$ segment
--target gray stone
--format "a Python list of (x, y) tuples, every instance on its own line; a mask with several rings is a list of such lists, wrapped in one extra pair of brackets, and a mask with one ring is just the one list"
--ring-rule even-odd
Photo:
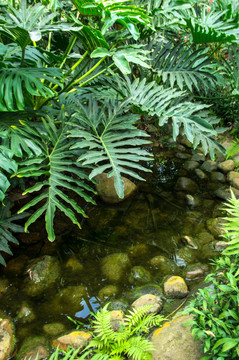
[(171, 276), (165, 281), (164, 286), (164, 293), (167, 298), (174, 299), (180, 299), (186, 297), (188, 294), (188, 289), (186, 284), (183, 278), (179, 276)]
[(150, 283), (152, 279), (150, 272), (147, 270), (142, 266), (134, 266), (131, 270), (129, 274), (129, 282), (132, 284), (136, 284), (138, 285)]
[(183, 153), (179, 152), (175, 154), (175, 157), (179, 159), (186, 160), (190, 158), (190, 155), (186, 153)]
[(101, 265), (101, 269), (103, 274), (108, 280), (113, 282), (117, 282), (121, 281), (123, 276), (124, 276), (125, 272), (130, 265), (130, 261), (128, 255), (124, 253), (116, 253), (107, 256), (103, 259)]
[(32, 260), (29, 264), (27, 268), (28, 277), (23, 281), (22, 291), (28, 296), (33, 297), (40, 295), (53, 285), (59, 278), (61, 273), (60, 264), (58, 260), (54, 257), (45, 255), (45, 256)]
[(179, 317), (174, 320), (170, 322), (166, 322), (162, 327), (153, 332), (152, 341), (155, 350), (151, 352), (153, 356), (151, 360), (200, 360), (203, 355), (200, 351), (202, 347), (200, 342), (195, 342), (190, 330), (190, 326), (185, 326), (185, 324), (193, 320), (193, 316), (188, 317), (190, 316), (185, 316)]
[(201, 167), (202, 170), (210, 173), (217, 170), (217, 162), (209, 160), (208, 160), (204, 162)]
[(120, 199), (116, 192), (114, 184), (114, 176), (108, 178), (106, 173), (102, 173), (102, 174), (96, 176), (97, 186), (96, 184), (96, 189), (98, 193), (98, 194), (104, 202), (109, 203), (118, 203), (126, 199), (130, 196), (135, 192), (137, 187), (136, 186), (133, 182), (128, 179), (124, 177), (122, 177), (124, 184), (124, 197)]
[(223, 174), (220, 172), (214, 171), (216, 172), (212, 172), (211, 175), (211, 181), (216, 182), (220, 182), (224, 183), (226, 180), (224, 174)]
[(144, 306), (149, 305), (153, 307), (148, 310), (148, 314), (151, 313), (159, 313), (163, 306), (163, 301), (161, 297), (150, 294), (147, 294), (142, 296), (133, 302), (131, 306), (132, 306), (133, 309), (137, 309)]
[(229, 200), (231, 197), (231, 192), (232, 190), (236, 198), (239, 198), (239, 190), (234, 188), (235, 187), (228, 188), (230, 187), (222, 187), (214, 191), (214, 194), (219, 198), (223, 200)]
[(218, 164), (218, 169), (225, 173), (227, 173), (234, 170), (235, 166), (235, 164), (233, 160), (228, 160), (224, 161)]
[(192, 160), (190, 161), (186, 161), (183, 166), (184, 169), (188, 171), (192, 171), (196, 169), (199, 165), (200, 164), (196, 161), (192, 161)]
[(205, 161), (205, 155), (202, 153), (195, 153), (191, 158), (192, 161), (203, 162)]
[(186, 177), (180, 177), (177, 181), (175, 188), (176, 190), (181, 191), (187, 192), (190, 193), (194, 193), (198, 191), (198, 185), (192, 180)]
[(200, 180), (206, 180), (207, 179), (207, 175), (200, 169), (195, 169), (195, 172), (197, 176)]

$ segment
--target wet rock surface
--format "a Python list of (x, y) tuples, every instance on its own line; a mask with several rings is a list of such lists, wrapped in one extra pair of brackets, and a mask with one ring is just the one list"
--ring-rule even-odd
[(81, 348), (81, 349), (85, 348), (92, 338), (92, 336), (89, 332), (85, 331), (74, 331), (66, 335), (60, 337), (54, 340), (53, 341), (53, 346), (65, 351), (66, 351), (68, 347), (71, 347), (75, 349)]
[(149, 305), (152, 306), (148, 311), (148, 313), (159, 313), (163, 306), (163, 301), (161, 297), (159, 296), (154, 295), (150, 294), (147, 294), (142, 296), (133, 302), (131, 306), (132, 306), (133, 309), (137, 309), (143, 306)]
[(9, 319), (4, 318), (6, 319), (0, 319), (0, 360), (7, 360), (10, 356), (14, 349), (14, 329), (12, 324)]
[(171, 276), (165, 281), (164, 286), (164, 293), (167, 298), (175, 299), (178, 298), (183, 298), (187, 296), (189, 291), (184, 279), (179, 276)]
[(190, 331), (190, 326), (185, 326), (185, 322), (186, 323), (193, 319), (188, 316), (182, 316), (168, 323), (165, 323), (162, 328), (157, 329), (153, 334), (152, 338), (152, 342), (155, 348), (151, 355), (153, 355), (152, 360), (184, 360), (188, 359), (193, 360), (200, 360), (202, 356), (201, 349), (201, 342), (195, 342), (193, 337)]

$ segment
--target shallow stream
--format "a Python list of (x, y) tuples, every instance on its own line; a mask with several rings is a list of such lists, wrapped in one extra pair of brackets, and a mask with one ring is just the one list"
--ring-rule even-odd
[[(87, 211), (89, 218), (83, 222), (81, 231), (65, 221), (61, 216), (58, 220), (58, 234), (56, 242), (52, 244), (43, 240), (45, 232), (41, 230), (44, 222), (39, 222), (28, 237), (33, 243), (28, 244), (25, 239), (19, 250), (15, 250), (15, 258), (9, 262), (9, 266), (0, 273), (0, 297), (1, 309), (8, 313), (15, 322), (17, 339), (19, 348), (22, 341), (29, 336), (45, 336), (50, 343), (54, 332), (49, 332), (46, 324), (58, 323), (59, 333), (72, 329), (74, 325), (68, 320), (67, 315), (86, 324), (91, 311), (95, 311), (109, 300), (119, 299), (131, 304), (133, 297), (133, 291), (136, 287), (151, 284), (162, 285), (165, 276), (174, 274), (185, 278), (185, 272), (188, 266), (196, 263), (208, 264), (210, 259), (217, 254), (213, 247), (216, 240), (208, 229), (208, 220), (222, 215), (219, 207), (221, 203), (213, 194), (207, 180), (203, 181), (196, 177), (194, 172), (183, 169), (186, 159), (177, 159), (175, 155), (176, 149), (165, 152), (155, 150), (155, 161), (147, 166), (151, 167), (152, 173), (146, 176), (146, 182), (139, 183), (137, 193), (132, 197), (117, 205), (107, 205), (97, 199), (98, 205), (94, 207), (88, 207)], [(29, 258), (36, 258), (45, 255), (49, 255), (57, 257), (61, 264), (61, 273), (55, 285), (42, 294), (34, 297), (26, 295), (24, 289), (25, 279), (30, 276), (28, 269)], [(108, 280), (102, 273), (102, 261), (107, 255), (115, 253), (124, 253), (130, 258), (131, 266), (120, 280), (114, 283)], [(197, 182), (199, 189), (193, 196), (195, 201), (192, 205), (189, 198), (185, 201), (185, 193), (174, 190), (177, 179), (181, 175), (192, 178)], [(169, 313), (183, 301), (165, 300), (163, 313)], [(135, 266), (142, 266), (146, 272), (142, 278), (132, 278), (131, 268)], [(197, 249), (192, 248), (182, 241), (182, 236), (188, 236), (197, 240)], [(204, 279), (186, 280), (190, 291), (197, 287)], [(169, 260), (164, 267), (153, 260), (157, 255)], [(24, 307), (30, 311), (30, 316), (20, 316), (19, 311)], [(81, 292), (83, 297), (79, 301), (71, 299)], [(65, 301), (59, 300), (59, 295), (64, 290)], [(39, 238), (39, 231), (43, 234)]]

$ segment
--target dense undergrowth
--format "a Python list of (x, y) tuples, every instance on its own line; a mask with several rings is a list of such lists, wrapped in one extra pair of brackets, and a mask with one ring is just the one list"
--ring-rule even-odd
[[(80, 227), (80, 218), (85, 216), (84, 207), (78, 199), (94, 203), (94, 177), (105, 171), (109, 177), (114, 176), (115, 188), (120, 197), (124, 197), (124, 185), (121, 174), (141, 180), (143, 171), (148, 171), (141, 162), (151, 160), (151, 154), (142, 148), (147, 142), (147, 123), (153, 123), (161, 127), (168, 123), (172, 124), (172, 135), (175, 140), (180, 133), (185, 134), (195, 147), (200, 144), (213, 158), (215, 149), (220, 148), (214, 138), (220, 130), (220, 119), (213, 114), (211, 104), (216, 104), (219, 88), (226, 105), (230, 98), (237, 105), (238, 93), (238, 24), (239, 2), (230, 0), (210, 1), (185, 1), (169, 0), (131, 1), (91, 0), (25, 1), (7, 0), (0, 2), (0, 109), (1, 113), (0, 178), (0, 199), (4, 205), (8, 202), (8, 194), (21, 188), (29, 200), (18, 213), (28, 212), (25, 230), (40, 217), (44, 216), (49, 240), (55, 241), (54, 222), (56, 212), (62, 211), (74, 224)], [(0, 225), (1, 237), (0, 250), (10, 254), (9, 242), (14, 238), (4, 236), (4, 226), (2, 221)], [(5, 263), (2, 256), (0, 262)]]

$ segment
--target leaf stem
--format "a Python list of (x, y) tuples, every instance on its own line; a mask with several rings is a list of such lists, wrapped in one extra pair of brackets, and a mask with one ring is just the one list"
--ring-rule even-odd
[(23, 67), (24, 60), (25, 54), (25, 48), (26, 47), (22, 48), (22, 55), (21, 60), (20, 67)]

